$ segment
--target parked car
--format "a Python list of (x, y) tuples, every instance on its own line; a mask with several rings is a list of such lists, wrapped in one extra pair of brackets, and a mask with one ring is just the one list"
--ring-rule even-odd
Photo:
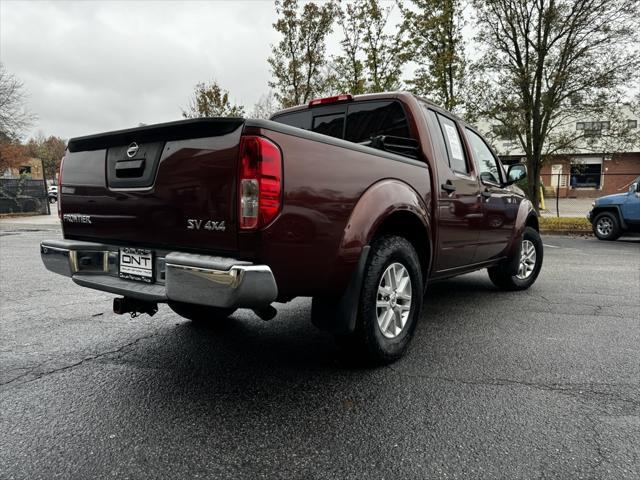
[(629, 187), (628, 192), (624, 193), (604, 196), (597, 199), (592, 203), (592, 209), (587, 216), (592, 225), (594, 235), (601, 240), (616, 240), (626, 232), (640, 232), (640, 175)]
[(50, 204), (57, 202), (58, 196), (58, 188), (56, 185), (52, 185), (48, 187), (48, 199)]
[(535, 210), (515, 183), (527, 174), (523, 165), (511, 165), (506, 172), (496, 154), (476, 130), (452, 114), (407, 92), (356, 96), (344, 95), (321, 99), (276, 113), (270, 120), (231, 118), (202, 118), (148, 126), (71, 139), (61, 169), (60, 207), (64, 239), (42, 241), (41, 255), (47, 269), (71, 277), (76, 284), (123, 296), (113, 301), (116, 313), (155, 313), (158, 303), (167, 303), (176, 313), (195, 321), (210, 321), (231, 315), (238, 308), (251, 308), (260, 318), (269, 319), (276, 315), (272, 302), (286, 302), (298, 296), (312, 297), (311, 321), (318, 327), (333, 333), (342, 347), (374, 363), (386, 363), (403, 355), (420, 317), (424, 293), (428, 283), (485, 268), (494, 284), (504, 290), (523, 290), (533, 285), (540, 271), (544, 254)]

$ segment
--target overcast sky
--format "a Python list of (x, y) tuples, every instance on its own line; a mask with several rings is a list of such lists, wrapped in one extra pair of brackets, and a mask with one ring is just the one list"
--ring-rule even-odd
[[(0, 0), (0, 59), (7, 69), (23, 81), (29, 94), (29, 107), (39, 118), (27, 136), (40, 131), (46, 135), (54, 134), (66, 138), (109, 130), (178, 119), (196, 83), (214, 78), (231, 93), (234, 100), (250, 111), (260, 96), (268, 91), (269, 68), (266, 60), (270, 53), (270, 45), (280, 39), (271, 26), (276, 17), (272, 0), (234, 1), (213, 0), (188, 2), (158, 1), (16, 1)], [(329, 53), (337, 53), (338, 37), (335, 33), (329, 41)], [(392, 21), (400, 18), (395, 11)]]

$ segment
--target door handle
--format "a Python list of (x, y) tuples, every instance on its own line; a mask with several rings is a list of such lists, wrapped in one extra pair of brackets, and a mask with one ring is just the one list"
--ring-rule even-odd
[(447, 182), (441, 185), (441, 188), (447, 192), (450, 193), (452, 193), (456, 190), (456, 186), (454, 185), (449, 181), (447, 181)]

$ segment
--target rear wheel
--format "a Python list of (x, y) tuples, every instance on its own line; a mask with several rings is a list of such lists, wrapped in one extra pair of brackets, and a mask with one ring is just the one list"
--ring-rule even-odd
[(505, 290), (523, 290), (529, 288), (536, 280), (542, 267), (543, 255), (543, 245), (539, 233), (531, 227), (526, 227), (522, 236), (519, 254), (518, 258), (512, 258), (500, 265), (488, 269), (489, 276), (492, 282), (498, 287)]
[(225, 319), (234, 313), (236, 309), (232, 308), (222, 308), (176, 302), (169, 302), (168, 305), (174, 312), (183, 317), (199, 324), (204, 324)]
[(621, 235), (618, 218), (614, 213), (608, 212), (603, 212), (596, 216), (593, 223), (593, 230), (594, 234), (598, 239), (608, 241), (616, 240)]
[(405, 352), (412, 337), (421, 311), (423, 294), (423, 281), (419, 258), (410, 242), (399, 236), (386, 236), (378, 239), (373, 243), (365, 271), (361, 290), (356, 328), (352, 334), (335, 337), (337, 342), (352, 358), (365, 361), (370, 364), (385, 364), (400, 358)]

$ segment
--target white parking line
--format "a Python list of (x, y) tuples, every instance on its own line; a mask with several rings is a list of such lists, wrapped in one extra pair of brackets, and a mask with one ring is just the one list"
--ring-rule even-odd
[(553, 248), (560, 248), (562, 247), (546, 244), (542, 244), (546, 247)]

